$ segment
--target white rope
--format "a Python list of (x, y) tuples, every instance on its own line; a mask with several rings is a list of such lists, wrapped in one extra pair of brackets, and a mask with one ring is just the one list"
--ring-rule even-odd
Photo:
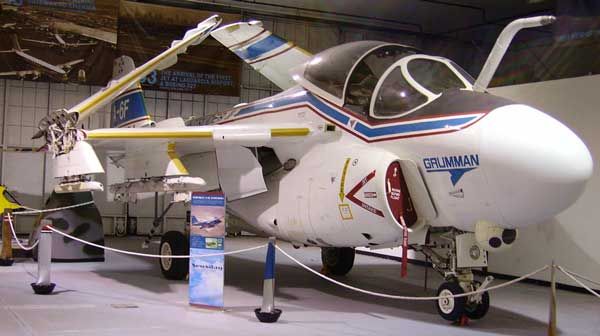
[(586, 277), (582, 275), (576, 273), (570, 270), (563, 268), (562, 270), (563, 272), (567, 272), (572, 275), (579, 278), (589, 282), (595, 285), (596, 285), (600, 286), (600, 282), (597, 282)]
[(39, 240), (36, 240), (34, 244), (27, 247), (21, 244), (20, 240), (19, 239), (16, 234), (13, 224), (10, 214), (6, 215), (6, 218), (7, 216), (9, 222), (12, 235), (16, 241), (17, 244), (19, 248), (23, 249), (21, 250), (29, 251), (34, 249), (39, 242)]
[(574, 276), (570, 273), (572, 272), (566, 270), (560, 266), (556, 266), (557, 268), (570, 278), (596, 297), (600, 298), (600, 294), (599, 294), (595, 291), (579, 280)]
[(290, 255), (278, 246), (276, 247), (279, 251), (294, 262), (305, 269), (322, 278), (328, 281), (351, 290), (374, 296), (382, 297), (386, 298), (404, 300), (422, 301), (431, 300), (437, 300), (447, 298), (456, 298), (469, 296), (482, 293), (489, 291), (498, 289), (512, 285), (543, 271), (547, 270), (550, 267), (547, 265), (528, 274), (504, 283), (494, 286), (487, 287), (483, 289), (479, 289), (475, 291), (454, 295), (449, 295), (430, 297), (423, 297), (403, 296), (380, 293), (366, 290), (351, 286), (330, 278), (320, 273), (305, 265)]
[(57, 233), (63, 236), (74, 240), (87, 245), (118, 253), (137, 256), (153, 258), (178, 259), (192, 258), (214, 256), (229, 255), (246, 252), (262, 248), (268, 245), (264, 244), (257, 246), (249, 248), (232, 251), (199, 255), (163, 255), (147, 254), (123, 250), (118, 249), (105, 246), (86, 241), (63, 232), (54, 228), (50, 226), (45, 226), (52, 231)]
[(39, 210), (41, 209), (36, 209), (25, 206), (20, 206), (22, 207), (29, 210), (30, 211), (13, 211), (12, 213), (16, 215), (27, 214), (41, 213), (57, 211), (69, 209), (83, 206), (87, 205), (92, 204), (94, 203), (93, 199), (92, 201), (90, 201), (73, 205), (58, 208)]

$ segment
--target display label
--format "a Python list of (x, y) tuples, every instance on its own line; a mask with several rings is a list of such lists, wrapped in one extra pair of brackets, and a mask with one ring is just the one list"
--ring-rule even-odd
[(223, 193), (213, 192), (202, 193), (195, 191), (192, 195), (190, 217), (190, 255), (189, 288), (189, 301), (191, 305), (224, 308), (223, 296), (224, 286), (224, 255), (200, 257), (193, 258), (194, 256), (220, 253), (224, 251), (225, 220), (225, 197)]

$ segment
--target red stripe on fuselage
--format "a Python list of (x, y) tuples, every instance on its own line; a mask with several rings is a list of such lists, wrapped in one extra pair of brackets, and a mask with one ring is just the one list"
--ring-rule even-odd
[[(290, 106), (279, 109), (261, 112), (256, 112), (253, 114), (221, 121), (215, 124), (225, 124), (237, 121), (274, 113), (278, 113), (301, 108), (306, 108), (312, 111), (320, 117), (332, 123), (358, 138), (368, 143), (419, 137), (444, 134), (456, 132), (467, 128), (476, 123), (487, 115), (490, 111), (484, 111), (462, 112), (449, 115), (439, 115), (438, 118), (446, 118), (456, 116), (475, 114), (480, 114), (480, 117), (471, 122), (459, 127), (446, 130), (436, 131), (425, 133), (402, 135), (376, 139), (369, 139), (352, 129), (350, 129), (336, 120), (331, 118), (326, 114), (318, 110), (318, 109), (307, 103), (301, 103), (303, 104)], [(435, 117), (425, 117), (406, 120), (409, 121), (414, 121), (432, 119), (437, 118)], [(338, 106), (330, 103), (330, 107), (340, 110)], [(404, 122), (396, 120), (385, 123), (399, 123)], [(354, 116), (347, 113), (344, 113), (350, 118), (354, 118)], [(246, 108), (253, 105), (251, 104), (244, 106)], [(328, 100), (323, 103), (329, 103)], [(374, 126), (366, 122), (370, 126)], [(341, 112), (346, 112), (342, 109)]]

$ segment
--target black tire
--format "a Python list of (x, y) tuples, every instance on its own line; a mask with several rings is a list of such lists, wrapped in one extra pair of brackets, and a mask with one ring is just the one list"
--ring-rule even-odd
[(483, 318), (487, 313), (489, 309), (490, 299), (489, 292), (485, 292), (482, 294), (481, 303), (467, 303), (465, 309), (465, 313), (468, 318), (473, 320), (477, 320)]
[(352, 269), (354, 262), (355, 256), (355, 252), (354, 248), (345, 247), (341, 248), (323, 247), (321, 250), (322, 263), (325, 269), (333, 275), (337, 276), (341, 276), (345, 275)]
[[(448, 321), (454, 322), (459, 320), (465, 313), (465, 309), (467, 298), (465, 297), (456, 298), (438, 299), (436, 303), (436, 307), (438, 312), (441, 317)], [(442, 283), (437, 292), (437, 296), (446, 295), (455, 295), (462, 294), (465, 292), (462, 288), (456, 281)]]
[[(187, 238), (183, 233), (176, 231), (169, 231), (162, 235), (159, 251), (160, 255), (185, 255), (189, 254), (189, 242)], [(175, 280), (181, 280), (185, 279), (189, 271), (189, 258), (159, 258), (159, 264), (163, 275), (166, 279)]]

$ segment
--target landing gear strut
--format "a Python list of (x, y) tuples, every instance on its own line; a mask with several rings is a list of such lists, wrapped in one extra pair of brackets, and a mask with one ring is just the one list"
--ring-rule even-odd
[(342, 248), (327, 247), (323, 247), (321, 250), (322, 261), (324, 272), (332, 274), (332, 275), (341, 276), (345, 275), (352, 269), (355, 257), (355, 252), (354, 248), (350, 248), (346, 247)]
[[(419, 251), (426, 255), (432, 263), (433, 268), (441, 274), (445, 279), (438, 289), (437, 295), (443, 297), (436, 301), (436, 308), (441, 317), (451, 322), (463, 322), (469, 319), (474, 320), (483, 318), (489, 310), (490, 298), (489, 293), (485, 292), (462, 297), (451, 297), (485, 288), (493, 281), (493, 277), (487, 277), (482, 284), (474, 279), (472, 269), (487, 266), (487, 258), (483, 257), (486, 252), (477, 246), (469, 233), (463, 233), (459, 231), (451, 230), (440, 232), (432, 232), (428, 241), (425, 245), (414, 247)], [(466, 249), (466, 253), (460, 249)]]

